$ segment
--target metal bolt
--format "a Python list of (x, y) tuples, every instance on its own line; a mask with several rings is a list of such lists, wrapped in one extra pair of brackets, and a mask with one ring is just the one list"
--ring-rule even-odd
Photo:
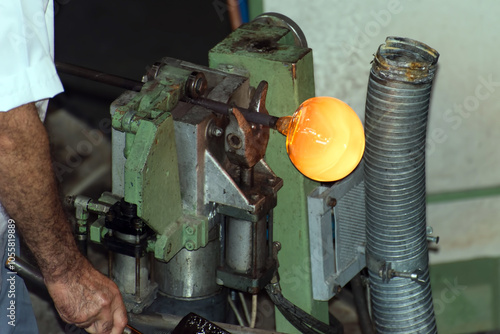
[(433, 234), (433, 228), (431, 226), (427, 226), (426, 230), (427, 234), (427, 241), (430, 242), (438, 244), (439, 240), (439, 236), (438, 236), (435, 237), (430, 235)]
[(186, 226), (185, 229), (186, 234), (191, 235), (195, 234), (194, 233), (194, 229), (190, 226)]
[(337, 205), (337, 200), (335, 198), (329, 197), (327, 199), (327, 205), (333, 208), (334, 207)]
[(415, 270), (415, 271), (411, 273), (409, 272), (400, 272), (392, 271), (391, 274), (392, 277), (407, 278), (411, 279), (411, 280), (421, 284), (424, 284), (425, 282), (426, 281), (421, 278), (420, 277), (422, 273), (421, 270)]
[(211, 132), (214, 136), (219, 137), (221, 137), (223, 135), (223, 131), (222, 129), (218, 127), (214, 127)]
[(257, 287), (248, 287), (247, 290), (248, 293), (253, 294), (258, 294), (259, 290), (259, 288)]
[(427, 236), (427, 241), (430, 242), (437, 244), (439, 243), (439, 236)]
[(276, 250), (279, 251), (281, 250), (281, 243), (279, 241), (275, 241), (274, 243), (273, 241), (273, 245)]
[(72, 207), (73, 206), (75, 202), (76, 196), (67, 196), (65, 199), (64, 204), (68, 206), (68, 207)]
[(189, 97), (193, 98), (197, 98), (203, 96), (207, 88), (207, 81), (204, 74), (201, 72), (192, 72), (189, 76), (186, 82), (186, 93)]
[(139, 232), (144, 226), (144, 224), (141, 219), (134, 219), (133, 221), (133, 225), (136, 230), (137, 231)]
[(190, 251), (194, 249), (195, 247), (194, 243), (191, 241), (187, 241), (185, 245), (185, 248)]

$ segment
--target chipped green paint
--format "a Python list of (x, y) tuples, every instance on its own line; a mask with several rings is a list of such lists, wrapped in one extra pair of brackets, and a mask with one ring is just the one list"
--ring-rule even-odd
[[(126, 201), (137, 205), (137, 214), (157, 233), (157, 240), (148, 242), (148, 249), (154, 252), (157, 259), (164, 261), (168, 261), (180, 250), (184, 247), (191, 250), (203, 247), (208, 243), (208, 220), (204, 218), (187, 216), (183, 214), (182, 207), (173, 117), (169, 113), (177, 104), (190, 72), (191, 71), (171, 65), (164, 65), (158, 74), (156, 79), (146, 83), (140, 92), (128, 104), (118, 108), (114, 115), (112, 123), (114, 128), (126, 133), (126, 140), (124, 154), (127, 159), (124, 174), (125, 193), (124, 197)], [(99, 227), (95, 225), (94, 234), (95, 238), (99, 238)], [(186, 235), (186, 227), (193, 232)]]

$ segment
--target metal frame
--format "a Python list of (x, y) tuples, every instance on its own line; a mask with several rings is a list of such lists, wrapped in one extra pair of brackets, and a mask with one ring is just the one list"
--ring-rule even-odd
[(334, 184), (330, 187), (322, 186), (317, 187), (308, 197), (309, 236), (310, 242), (311, 269), (313, 296), (314, 300), (326, 301), (330, 299), (362, 269), (366, 266), (365, 249), (366, 240), (365, 227), (366, 223), (365, 216), (364, 189), (363, 170), (364, 166), (363, 161), (354, 172), (344, 179)]

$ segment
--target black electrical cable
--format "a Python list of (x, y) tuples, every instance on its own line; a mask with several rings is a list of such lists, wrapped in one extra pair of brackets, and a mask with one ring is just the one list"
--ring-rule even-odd
[(359, 320), (359, 323), (362, 334), (375, 334), (374, 328), (368, 311), (368, 307), (366, 299), (366, 295), (363, 286), (361, 276), (360, 274), (357, 274), (350, 282), (354, 298), (354, 301), (358, 316)]
[(278, 309), (289, 322), (302, 333), (309, 334), (317, 334), (321, 333), (326, 334), (343, 334), (343, 326), (336, 318), (333, 322), (336, 326), (330, 326), (310, 315), (292, 303), (284, 297), (280, 290), (276, 288), (277, 284), (270, 284), (266, 286), (266, 290), (270, 298)]

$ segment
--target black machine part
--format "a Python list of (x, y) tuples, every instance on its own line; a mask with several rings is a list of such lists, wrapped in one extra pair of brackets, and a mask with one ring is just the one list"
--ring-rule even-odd
[(194, 313), (190, 313), (182, 319), (172, 332), (172, 334), (229, 334), (231, 333), (223, 329), (215, 324), (200, 316)]

